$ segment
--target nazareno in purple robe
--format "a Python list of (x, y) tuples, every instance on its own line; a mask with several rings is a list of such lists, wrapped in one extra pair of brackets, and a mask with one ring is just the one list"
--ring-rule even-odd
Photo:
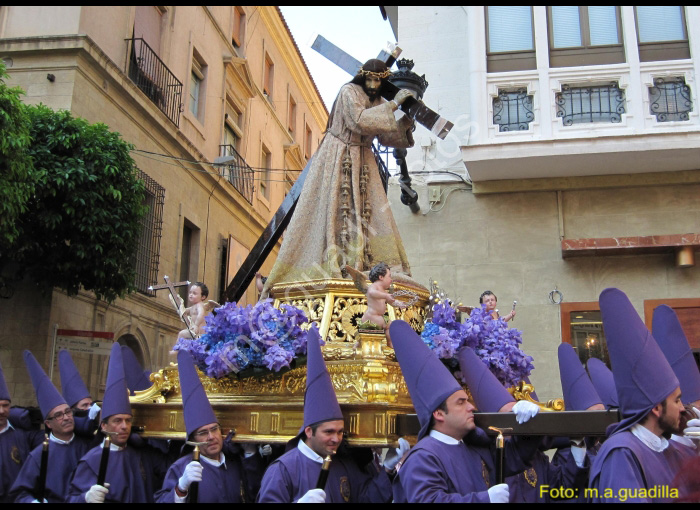
[[(122, 450), (110, 452), (105, 482), (110, 484), (108, 493), (104, 502), (139, 503), (154, 503), (154, 494), (162, 484), (163, 478), (167, 470), (167, 463), (166, 456), (160, 451), (149, 446), (138, 448), (128, 446)], [(71, 480), (66, 502), (73, 503), (84, 503), (86, 493), (97, 481), (102, 451), (102, 446), (97, 446), (90, 450), (79, 462)]]
[[(237, 456), (225, 455), (225, 464), (217, 467), (202, 461), (203, 470), (202, 479), (198, 488), (198, 503), (251, 503), (255, 501), (264, 469), (262, 458), (257, 454), (243, 459)], [(166, 474), (162, 489), (155, 494), (156, 503), (175, 503), (175, 488), (187, 465), (192, 461), (193, 457), (191, 453), (182, 457), (170, 466)]]
[[(668, 502), (673, 500), (668, 497), (668, 490), (676, 474), (674, 457), (676, 453), (671, 445), (662, 452), (657, 452), (644, 445), (629, 429), (612, 435), (604, 442), (591, 469), (589, 487), (598, 491), (597, 495), (589, 494), (589, 500), (594, 503), (601, 502), (616, 502), (624, 500), (628, 502)], [(648, 490), (656, 488), (656, 495), (642, 494), (641, 489)]]
[[(315, 488), (322, 466), (305, 456), (296, 446), (271, 463), (264, 475), (257, 502), (266, 503), (286, 503), (295, 502), (310, 490)], [(332, 460), (329, 474), (325, 488), (327, 503), (390, 503), (392, 498), (391, 481), (383, 468), (374, 476), (367, 474), (358, 467), (352, 459), (337, 455)]]
[[(44, 498), (50, 503), (63, 503), (67, 495), (70, 479), (79, 461), (90, 448), (90, 439), (75, 436), (69, 444), (63, 444), (49, 441), (48, 464)], [(15, 503), (30, 503), (38, 497), (34, 491), (37, 486), (40, 474), (42, 452), (43, 446), (39, 445), (29, 455), (11, 489), (10, 496)]]
[[(472, 444), (469, 437), (481, 431), (476, 430), (466, 437), (464, 442), (454, 445), (446, 444), (429, 436), (424, 437), (412, 448), (400, 471), (401, 491), (395, 491), (395, 502), (424, 503), (486, 503), (490, 502), (487, 490), (496, 483), (494, 462), (495, 446), (488, 447)], [(506, 440), (504, 473), (507, 476), (521, 472), (530, 467), (530, 460), (539, 446), (540, 439), (521, 437)]]
[(18, 475), (23, 464), (33, 448), (42, 443), (43, 435), (35, 432), (31, 432), (19, 429), (10, 428), (5, 432), (0, 435), (0, 502), (4, 503), (12, 501), (9, 495), (10, 489)]

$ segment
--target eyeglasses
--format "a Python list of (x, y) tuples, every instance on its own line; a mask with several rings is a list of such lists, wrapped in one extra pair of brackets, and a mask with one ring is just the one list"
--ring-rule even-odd
[(210, 433), (213, 437), (213, 435), (220, 430), (220, 425), (216, 425), (212, 427), (211, 428), (199, 431), (194, 433), (194, 437), (198, 439), (206, 439), (209, 435)]
[(48, 417), (49, 420), (54, 419), (58, 421), (59, 420), (63, 419), (64, 415), (66, 417), (71, 417), (73, 414), (73, 410), (69, 408), (64, 411), (55, 413), (52, 417)]

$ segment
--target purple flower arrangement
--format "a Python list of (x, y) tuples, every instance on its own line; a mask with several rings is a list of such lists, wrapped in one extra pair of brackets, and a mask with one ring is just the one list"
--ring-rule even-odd
[(472, 310), (469, 318), (461, 325), (455, 318), (455, 311), (446, 300), (434, 305), (432, 322), (427, 322), (421, 335), (422, 339), (451, 370), (458, 371), (459, 366), (456, 356), (459, 349), (464, 346), (472, 347), (475, 352), (504, 386), (508, 387), (516, 385), (533, 370), (533, 358), (525, 354), (518, 346), (522, 343), (521, 332), (513, 328), (508, 328), (505, 321), (501, 319), (493, 319), (483, 306)]
[(306, 354), (307, 333), (300, 326), (309, 321), (302, 310), (290, 305), (282, 304), (279, 309), (273, 308), (271, 298), (246, 307), (238, 306), (235, 302), (227, 303), (206, 317), (205, 334), (196, 340), (180, 338), (172, 350), (176, 351), (182, 349), (189, 352), (200, 369), (210, 377), (219, 378), (251, 368), (263, 368), (276, 372), (289, 367), (295, 358)]

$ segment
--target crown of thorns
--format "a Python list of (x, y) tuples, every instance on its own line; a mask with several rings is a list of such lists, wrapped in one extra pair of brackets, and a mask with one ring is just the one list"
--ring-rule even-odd
[(369, 76), (376, 77), (381, 79), (385, 79), (389, 77), (392, 71), (386, 70), (382, 72), (368, 71), (365, 70), (361, 67), (359, 71), (359, 74), (363, 76)]

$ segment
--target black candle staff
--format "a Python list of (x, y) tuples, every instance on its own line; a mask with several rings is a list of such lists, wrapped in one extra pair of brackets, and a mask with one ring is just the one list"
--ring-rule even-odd
[(43, 503), (45, 499), (45, 495), (47, 472), (48, 464), (49, 442), (49, 436), (45, 434), (45, 439), (42, 444), (42, 451), (40, 469), (39, 479), (37, 483), (36, 491), (36, 495), (37, 499), (40, 503)]
[(98, 475), (97, 484), (104, 487), (111, 445), (111, 440), (108, 434), (104, 441), (102, 451), (100, 465)]
[(504, 446), (505, 440), (503, 434), (505, 432), (512, 432), (513, 428), (505, 428), (499, 429), (490, 425), (489, 429), (498, 433), (496, 440), (496, 447), (495, 472), (496, 484), (500, 484), (504, 483), (504, 455), (505, 451)]
[(323, 462), (317, 483), (316, 488), (319, 489), (325, 490), (325, 486), (328, 478), (330, 468), (331, 460), (331, 455), (327, 455)]
[[(188, 503), (197, 503), (198, 497), (198, 482), (192, 482), (189, 487), (188, 492), (187, 499)], [(207, 442), (198, 442), (186, 441), (186, 444), (189, 445), (194, 446), (193, 455), (193, 461), (200, 462), (200, 446), (203, 446), (207, 444)]]

